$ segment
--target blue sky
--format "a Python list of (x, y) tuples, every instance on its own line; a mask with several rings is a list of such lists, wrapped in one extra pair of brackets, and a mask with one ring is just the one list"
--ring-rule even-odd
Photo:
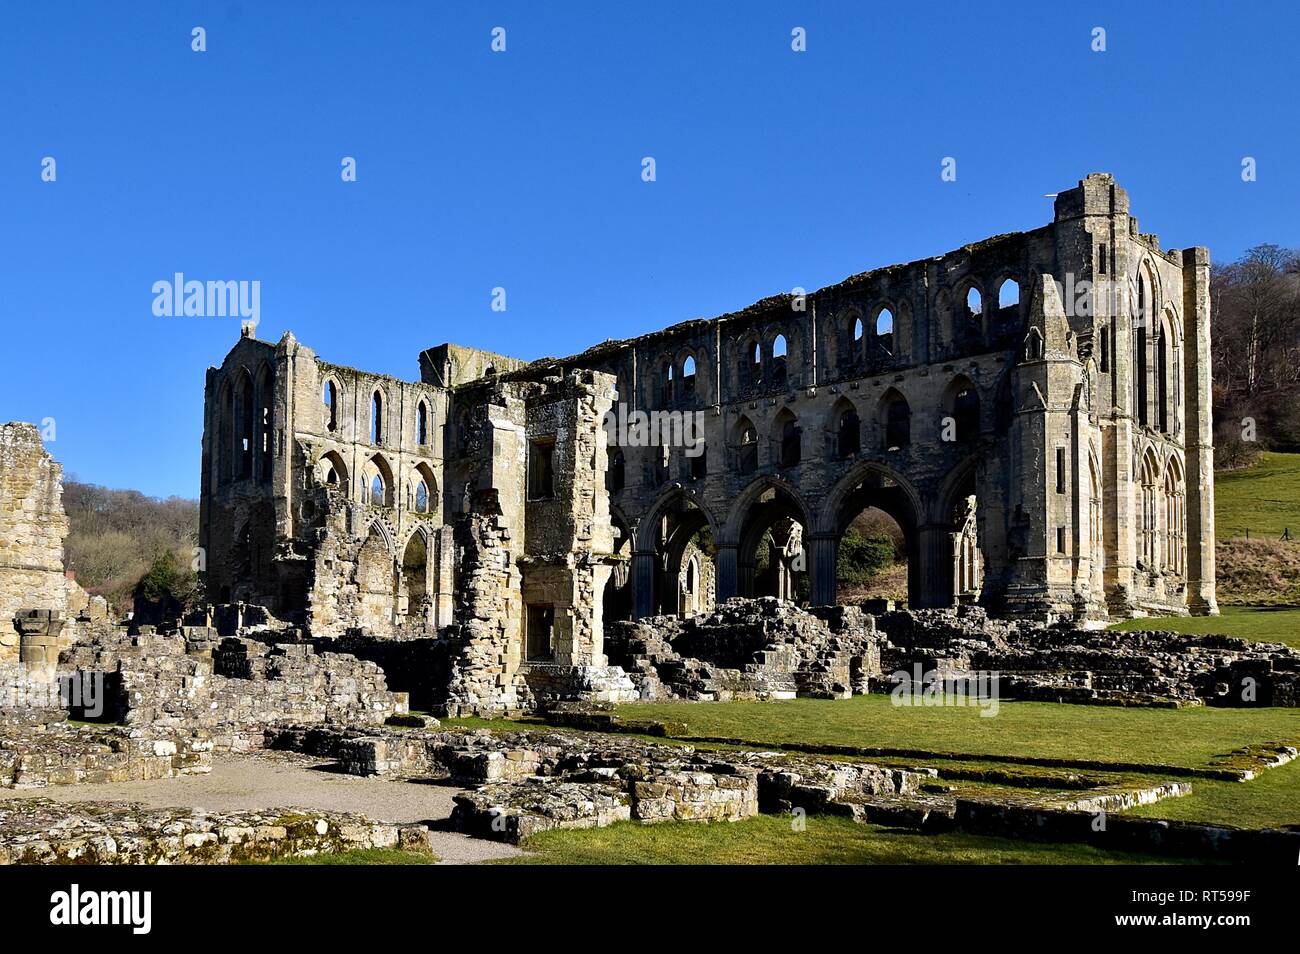
[[(275, 340), (288, 328), (326, 359), (413, 379), (419, 350), (447, 340), (528, 358), (575, 352), (594, 342), (728, 311), (797, 285), (813, 289), (867, 268), (929, 256), (996, 233), (1037, 227), (1051, 219), (1051, 194), (1093, 171), (1112, 171), (1130, 192), (1142, 226), (1172, 248), (1204, 243), (1222, 260), (1264, 241), (1300, 246), (1300, 127), (1295, 123), (1297, 4), (919, 3), (696, 3), (170, 2), (74, 3), (8, 1), (0, 11), (0, 420), (56, 420), (55, 456), (80, 479), (162, 495), (197, 496), (204, 373), (238, 339), (238, 318), (156, 318), (151, 285), (172, 277), (261, 281), (261, 338)], [(1241, 182), (1242, 157), (1256, 157), (1259, 181)], [(208, 52), (191, 51), (192, 27), (206, 28)], [(357, 182), (340, 180), (342, 157), (357, 159)], [(944, 156), (957, 159), (957, 182), (940, 181)], [(792, 28), (807, 29), (807, 52), (791, 51)], [(642, 157), (655, 157), (657, 182), (641, 181)], [(1093, 27), (1106, 28), (1107, 52), (1090, 50)], [(494, 26), (506, 28), (506, 52), (489, 49)], [(57, 181), (40, 180), (45, 156), (57, 160)], [(506, 288), (507, 311), (489, 307), (496, 286)]]

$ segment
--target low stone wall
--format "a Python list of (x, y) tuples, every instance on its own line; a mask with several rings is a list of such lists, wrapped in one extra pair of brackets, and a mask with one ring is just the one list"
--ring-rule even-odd
[(1050, 842), (1085, 842), (1106, 850), (1138, 852), (1241, 863), (1281, 863), (1293, 866), (1300, 853), (1300, 830), (1272, 829), (1244, 829), (1228, 826), (1108, 814), (1100, 822), (1097, 810), (1064, 810), (1036, 805), (957, 799), (955, 826), (971, 833)]
[[(1224, 635), (1187, 635), (1164, 631), (1115, 631), (1077, 628), (1072, 625), (991, 619), (981, 607), (967, 606), (949, 610), (896, 611), (881, 614), (875, 623), (888, 638), (880, 660), (886, 677), (896, 671), (912, 672), (914, 666), (959, 678), (963, 672), (978, 671), (1000, 673), (1000, 693), (1003, 697), (1088, 704), (1167, 706), (1193, 704), (1233, 707), (1300, 706), (1300, 651), (1278, 644), (1255, 643)], [(888, 692), (889, 678), (877, 683), (877, 688)]]
[(363, 815), (288, 808), (251, 812), (209, 812), (185, 809), (151, 809), (121, 803), (59, 804), (42, 798), (0, 802), (0, 864), (216, 864), (309, 856), (358, 849), (399, 849), (428, 852), (430, 831), (423, 825), (398, 825), (375, 822)]
[(337, 759), (342, 769), (353, 774), (452, 779), (475, 790), (457, 796), (453, 822), (459, 829), (481, 837), (514, 842), (550, 828), (600, 827), (615, 821), (737, 821), (759, 813), (800, 807), (812, 811), (873, 796), (913, 794), (934, 773), (757, 752), (698, 752), (687, 746), (661, 745), (632, 739), (566, 732), (538, 732), (384, 731), (369, 733), (313, 727), (293, 727), (268, 731), (268, 745)]
[(266, 724), (320, 722), (334, 724), (379, 725), (390, 716), (407, 711), (405, 695), (388, 692), (383, 673), (376, 664), (338, 653), (319, 653), (306, 644), (270, 644), (247, 638), (226, 638), (209, 654), (201, 649), (205, 642), (174, 635), (147, 633), (128, 635), (119, 628), (92, 643), (78, 645), (61, 655), (61, 666), (80, 676), (104, 672), (107, 701), (105, 717), (131, 725), (151, 725), (176, 730), (204, 728), (237, 746), (239, 737), (259, 738)]
[(544, 708), (562, 700), (582, 699), (592, 703), (616, 703), (638, 701), (641, 693), (622, 668), (617, 666), (573, 666), (544, 663), (527, 663), (521, 666), (521, 671), (537, 708)]
[(29, 788), (78, 783), (101, 783), (146, 780), (208, 773), (211, 769), (212, 739), (203, 733), (167, 733), (149, 729), (88, 726), (55, 723), (33, 730), (29, 727), (21, 731), (0, 730), (0, 787)]

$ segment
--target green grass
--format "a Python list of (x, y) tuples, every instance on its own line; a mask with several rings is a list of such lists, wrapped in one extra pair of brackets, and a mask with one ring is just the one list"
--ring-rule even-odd
[(759, 743), (796, 742), (916, 749), (930, 752), (1151, 763), (1191, 768), (1203, 766), (1247, 743), (1300, 741), (1300, 719), (1292, 709), (1214, 709), (1203, 707), (1176, 710), (1062, 705), (1050, 703), (1002, 701), (998, 715), (984, 718), (976, 708), (894, 706), (888, 696), (872, 694), (839, 701), (803, 699), (774, 702), (626, 704), (617, 709), (627, 719), (659, 719), (685, 722), (690, 735), (740, 738)]
[(650, 826), (628, 821), (600, 829), (550, 831), (535, 836), (522, 845), (529, 854), (499, 862), (513, 864), (1090, 864), (1186, 863), (1182, 860), (1104, 851), (1081, 844), (1042, 844), (958, 833), (926, 834), (854, 823), (842, 818), (808, 816), (803, 831), (795, 831), (790, 816), (765, 815), (734, 823), (663, 823)]
[(1278, 768), (1269, 770), (1248, 783), (1194, 780), (1191, 795), (1164, 801), (1130, 810), (1132, 814), (1148, 817), (1196, 821), (1250, 828), (1300, 826), (1300, 760)]
[(359, 849), (349, 851), (319, 854), (313, 856), (297, 858), (285, 858), (247, 863), (263, 865), (421, 865), (436, 864), (439, 860), (434, 854), (391, 849)]
[(1191, 634), (1208, 634), (1217, 633), (1265, 642), (1282, 642), (1300, 649), (1300, 607), (1248, 607), (1224, 606), (1220, 617), (1179, 617), (1125, 620), (1109, 627), (1114, 630), (1126, 631), (1160, 629)]
[(1300, 454), (1265, 452), (1254, 466), (1242, 470), (1217, 473), (1215, 479), (1215, 515), (1217, 536), (1221, 540), (1242, 536), (1249, 530), (1251, 537), (1278, 538), (1284, 530), (1289, 528), (1293, 538), (1300, 538)]

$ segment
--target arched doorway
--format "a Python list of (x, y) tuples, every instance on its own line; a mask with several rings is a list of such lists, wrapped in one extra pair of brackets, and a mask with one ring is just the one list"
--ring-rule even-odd
[(365, 540), (358, 552), (355, 574), (359, 615), (361, 623), (379, 632), (390, 632), (393, 624), (395, 604), (394, 556), (386, 536), (377, 524), (372, 524)]
[(633, 557), (634, 591), (633, 606), (636, 616), (683, 614), (687, 605), (684, 590), (687, 563), (693, 564), (696, 576), (689, 606), (696, 613), (711, 611), (714, 591), (716, 549), (712, 518), (686, 494), (675, 492), (651, 509), (638, 528), (636, 547)]
[(432, 630), (432, 603), (428, 583), (428, 547), (424, 534), (418, 531), (413, 533), (405, 548), (402, 559), (398, 605), (399, 614), (404, 616), (403, 627), (414, 634)]
[(790, 487), (783, 483), (766, 480), (741, 496), (740, 508), (732, 524), (737, 527), (737, 593), (744, 597), (772, 596), (795, 602), (808, 602), (811, 595), (808, 554), (805, 538), (810, 525), (802, 502)]
[(924, 581), (918, 531), (918, 502), (914, 493), (896, 475), (874, 464), (853, 468), (830, 493), (820, 522), (819, 539), (834, 570), (819, 572), (818, 602), (859, 603), (867, 599), (886, 598), (907, 601), (909, 606), (929, 606), (922, 592)]
[(605, 585), (603, 593), (602, 620), (606, 623), (631, 619), (632, 613), (631, 561), (632, 555), (632, 537), (626, 522), (620, 516), (612, 516), (611, 520), (614, 538), (613, 545), (614, 564)]

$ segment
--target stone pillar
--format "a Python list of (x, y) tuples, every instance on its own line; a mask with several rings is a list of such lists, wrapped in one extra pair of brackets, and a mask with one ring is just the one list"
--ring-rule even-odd
[(633, 610), (633, 619), (639, 619), (654, 615), (654, 596), (655, 556), (653, 551), (634, 550), (632, 564)]
[(1207, 248), (1195, 247), (1183, 252), (1184, 371), (1186, 466), (1187, 601), (1190, 612), (1196, 615), (1219, 615), (1215, 587), (1215, 541), (1212, 403), (1211, 384), (1209, 254)]
[(47, 680), (54, 678), (60, 647), (60, 639), (65, 623), (64, 612), (55, 610), (21, 610), (12, 622), (18, 632), (19, 644), (19, 660), (26, 668), (29, 678)]
[(810, 603), (815, 606), (835, 605), (837, 597), (836, 567), (838, 546), (836, 536), (823, 534), (809, 537), (807, 550), (809, 558), (810, 588)]
[(737, 595), (747, 598), (754, 598), (756, 568), (754, 563), (751, 559), (743, 562), (738, 562), (737, 585)]
[(953, 605), (952, 566), (947, 550), (951, 531), (948, 525), (930, 523), (917, 528), (917, 552), (918, 565), (915, 578), (915, 604), (910, 608), (926, 608), (947, 607)]
[(715, 561), (716, 573), (716, 599), (719, 603), (738, 595), (738, 547), (734, 544), (718, 544)]
[(431, 544), (433, 548), (432, 559), (434, 576), (432, 597), (433, 601), (433, 624), (436, 631), (452, 623), (454, 610), (455, 558), (454, 532), (452, 527), (444, 526), (431, 536)]

